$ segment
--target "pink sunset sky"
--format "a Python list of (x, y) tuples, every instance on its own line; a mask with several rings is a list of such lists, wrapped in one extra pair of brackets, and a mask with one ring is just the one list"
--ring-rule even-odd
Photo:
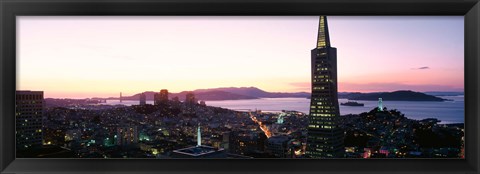
[[(220, 87), (247, 87), (254, 86), (270, 92), (310, 92), (310, 50), (315, 48), (318, 26), (318, 16), (274, 17), (227, 17), (187, 17), (161, 16), (139, 17), (65, 17), (19, 16), (17, 20), (17, 90), (45, 90), (45, 97), (68, 98), (111, 97), (119, 94), (130, 95), (146, 91), (158, 91), (165, 88), (171, 92)], [(365, 92), (402, 90), (427, 91), (464, 91), (464, 16), (391, 16), (387, 17), (367, 16), (328, 16), (331, 45), (337, 49), (339, 92)]]

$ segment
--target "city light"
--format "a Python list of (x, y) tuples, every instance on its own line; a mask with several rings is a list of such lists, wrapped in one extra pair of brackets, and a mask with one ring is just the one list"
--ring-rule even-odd
[[(82, 40), (94, 36), (102, 39), (104, 35), (82, 35), (86, 29), (78, 28), (82, 39), (75, 43), (67, 36), (51, 40), (66, 42), (52, 50), (47, 47), (40, 51), (23, 34), (44, 42), (49, 44), (50, 40), (40, 39), (46, 24), (41, 26), (33, 25), (30, 17), (25, 21), (19, 19), (20, 51), (19, 80), (15, 103), (16, 137), (16, 158), (198, 158), (445, 158), (465, 158), (464, 122), (464, 100), (462, 68), (463, 63), (426, 53), (410, 52), (389, 52), (384, 50), (398, 50), (399, 37), (393, 42), (374, 46), (364, 43), (381, 37), (342, 41), (341, 22), (333, 17), (320, 16), (309, 22), (299, 21), (298, 26), (283, 25), (281, 20), (273, 23), (269, 20), (243, 26), (241, 31), (260, 26), (257, 30), (293, 27), (288, 30), (267, 30), (261, 35), (244, 32), (232, 42), (231, 35), (217, 30), (221, 25), (195, 25), (208, 28), (208, 32), (217, 31), (210, 35), (197, 33), (204, 30), (185, 27), (162, 33), (163, 29), (171, 27), (157, 20), (156, 32), (145, 37), (131, 37), (128, 33), (112, 36), (136, 25), (105, 21), (94, 26), (103, 28), (114, 42), (92, 39), (88, 45)], [(304, 28), (314, 29), (299, 33), (309, 41), (309, 45), (298, 44), (289, 36)], [(440, 52), (440, 56), (459, 58), (457, 54), (450, 53), (441, 49), (423, 49)], [(134, 31), (141, 36), (152, 28), (140, 25)], [(286, 35), (281, 42), (270, 42), (276, 32)], [(378, 47), (376, 54), (362, 55), (363, 50)], [(454, 89), (458, 91), (419, 92), (414, 90), (429, 91), (436, 89)], [(111, 22), (120, 25), (116, 30), (106, 30)], [(367, 36), (375, 27), (355, 35)], [(73, 67), (69, 58), (80, 58)], [(157, 38), (149, 41), (147, 45), (140, 41), (147, 38)], [(74, 23), (90, 24), (88, 20), (79, 20)], [(216, 43), (228, 37), (228, 44)], [(402, 62), (390, 59), (401, 55)], [(186, 42), (197, 46), (190, 48), (184, 46)], [(267, 50), (264, 43), (276, 45)], [(177, 30), (185, 33), (171, 37)], [(396, 46), (389, 49), (382, 47), (390, 44)], [(366, 59), (378, 55), (383, 59)], [(341, 92), (343, 89), (356, 89), (350, 92)], [(374, 66), (373, 62), (389, 62)], [(386, 33), (400, 32), (395, 28)], [(177, 41), (187, 35), (185, 42)], [(243, 40), (254, 37), (255, 42)], [(220, 24), (213, 20), (204, 23)], [(31, 27), (26, 32), (24, 23)], [(269, 35), (268, 40), (262, 40), (264, 35)], [(238, 25), (226, 20), (230, 26)], [(68, 34), (70, 29), (58, 33)], [(429, 57), (437, 57), (433, 63)], [(61, 60), (52, 59), (61, 55)], [(35, 61), (26, 61), (35, 56)], [(418, 57), (427, 57), (423, 62)], [(447, 71), (443, 64), (450, 65)], [(199, 38), (208, 37), (207, 42)], [(446, 64), (439, 60), (450, 60)], [(158, 41), (157, 35), (164, 35)], [(150, 50), (160, 50), (153, 54)], [(128, 54), (130, 50), (137, 54)]]

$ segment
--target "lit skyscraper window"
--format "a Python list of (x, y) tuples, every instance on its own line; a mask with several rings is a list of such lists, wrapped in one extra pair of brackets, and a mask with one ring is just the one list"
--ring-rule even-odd
[(311, 51), (311, 77), (312, 89), (309, 120), (307, 143), (307, 156), (314, 158), (328, 158), (343, 157), (344, 152), (343, 137), (343, 131), (339, 126), (339, 110), (337, 88), (337, 59), (336, 57), (337, 49), (330, 46), (330, 41), (329, 37), (327, 20), (326, 16), (320, 16), (317, 47)]

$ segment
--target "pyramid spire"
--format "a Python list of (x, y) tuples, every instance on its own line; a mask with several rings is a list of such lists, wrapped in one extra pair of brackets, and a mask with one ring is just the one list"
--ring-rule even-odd
[(329, 32), (328, 30), (327, 17), (325, 16), (320, 16), (319, 26), (318, 33), (317, 48), (331, 47), (330, 46)]

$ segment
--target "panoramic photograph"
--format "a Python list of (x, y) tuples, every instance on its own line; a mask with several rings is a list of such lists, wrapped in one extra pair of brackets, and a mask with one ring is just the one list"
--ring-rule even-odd
[(111, 158), (124, 159), (141, 158), (166, 159), (197, 158), (252, 159), (256, 158), (297, 159), (348, 158), (367, 159), (442, 158), (463, 159), (465, 152), (464, 124), (465, 120), (464, 93), (464, 16), (17, 16), (16, 93), (16, 158)]

